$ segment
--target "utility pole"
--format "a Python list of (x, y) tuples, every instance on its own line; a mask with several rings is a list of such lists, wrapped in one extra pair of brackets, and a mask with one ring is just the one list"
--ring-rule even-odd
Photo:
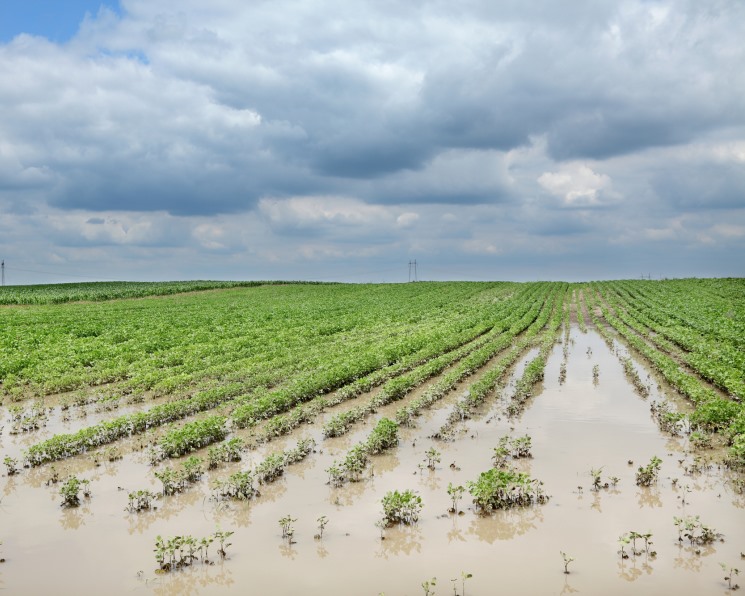
[(6, 286), (5, 285), (5, 264), (3, 259), (0, 263), (0, 268), (2, 280), (2, 287)]

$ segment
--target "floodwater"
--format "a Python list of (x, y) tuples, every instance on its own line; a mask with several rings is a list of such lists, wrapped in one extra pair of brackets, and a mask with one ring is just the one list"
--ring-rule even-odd
[[(548, 361), (544, 382), (520, 417), (510, 420), (504, 414), (511, 388), (510, 384), (471, 418), (461, 424), (452, 442), (429, 439), (444, 423), (457, 399), (473, 377), (419, 418), (415, 428), (400, 428), (400, 446), (385, 455), (375, 456), (365, 480), (338, 488), (329, 487), (325, 470), (357, 442), (365, 439), (379, 416), (392, 416), (405, 402), (392, 403), (342, 437), (324, 440), (320, 430), (337, 408), (289, 435), (246, 454), (244, 461), (212, 471), (184, 493), (160, 500), (156, 511), (132, 514), (125, 511), (129, 489), (161, 489), (142, 452), (126, 453), (124, 459), (94, 467), (87, 457), (56, 464), (61, 474), (75, 472), (91, 481), (93, 496), (76, 509), (60, 508), (59, 485), (46, 486), (50, 465), (0, 479), (0, 570), (0, 592), (11, 594), (217, 594), (240, 593), (281, 594), (423, 594), (422, 582), (436, 577), (435, 594), (497, 594), (727, 594), (728, 588), (719, 562), (745, 568), (745, 495), (735, 492), (726, 472), (713, 466), (689, 473), (694, 459), (685, 438), (672, 438), (660, 432), (650, 414), (650, 401), (676, 398), (655, 387), (647, 400), (636, 395), (618, 359), (594, 331), (583, 334), (572, 327), (564, 383), (559, 380), (563, 346), (557, 343)], [(522, 436), (531, 435), (533, 459), (515, 461), (516, 467), (541, 480), (551, 499), (545, 504), (481, 517), (474, 512), (467, 492), (460, 504), (464, 515), (449, 514), (448, 483), (463, 484), (490, 468), (492, 451), (502, 435)], [(265, 454), (293, 446), (303, 436), (317, 440), (316, 453), (288, 469), (280, 480), (261, 488), (262, 495), (249, 502), (210, 500), (210, 482), (261, 460)], [(158, 575), (153, 550), (156, 536), (208, 536), (218, 527), (233, 531), (227, 559)], [(422, 496), (424, 507), (417, 526), (386, 529), (384, 541), (374, 523), (381, 518), (381, 497), (392, 489), (414, 489)], [(723, 541), (699, 547), (679, 542), (673, 518), (698, 514), (702, 522), (723, 534)], [(618, 536), (631, 531), (651, 532), (655, 557), (642, 553), (623, 560), (619, 554)], [(635, 486), (635, 471), (656, 455), (663, 461), (658, 482), (649, 489)], [(618, 486), (592, 491), (590, 469), (602, 467), (603, 478), (619, 477)], [(29, 437), (7, 435), (8, 424), (0, 438), (0, 454), (14, 453)], [(294, 545), (282, 539), (278, 520), (287, 515), (294, 517)], [(434, 472), (424, 467), (425, 451), (434, 445), (442, 457)], [(314, 539), (321, 514), (329, 519), (321, 540)], [(574, 558), (566, 576), (560, 550)], [(528, 355), (512, 371), (518, 376)], [(461, 573), (473, 574), (463, 587)], [(642, 379), (650, 373), (637, 364)]]

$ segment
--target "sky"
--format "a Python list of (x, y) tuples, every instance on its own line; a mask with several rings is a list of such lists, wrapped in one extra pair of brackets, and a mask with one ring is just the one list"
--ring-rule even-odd
[(411, 1), (307, 0), (121, 0), (117, 2), (29, 0), (0, 3), (0, 249), (7, 285), (102, 280), (263, 279), (406, 282), (414, 259), (421, 280), (568, 280), (745, 276), (745, 2), (734, 0)]

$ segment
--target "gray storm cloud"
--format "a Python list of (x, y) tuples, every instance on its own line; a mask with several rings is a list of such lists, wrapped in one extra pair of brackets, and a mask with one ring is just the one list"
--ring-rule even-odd
[[(744, 249), (745, 93), (745, 48), (739, 40), (745, 23), (745, 5), (735, 0), (634, 2), (442, 3), (217, 2), (124, 0), (119, 15), (105, 9), (82, 20), (77, 36), (62, 45), (22, 34), (0, 47), (0, 120), (0, 209), (13, 216), (0, 223), (0, 250), (74, 262), (85, 248), (171, 247), (171, 267), (202, 250), (253, 258), (269, 254), (273, 263), (294, 262), (309, 254), (323, 273), (323, 254), (335, 264), (347, 258), (400, 259), (421, 251), (448, 269), (461, 257), (532, 263), (529, 271), (541, 271), (540, 254), (569, 256), (635, 254), (647, 242), (663, 268), (685, 273), (685, 266), (666, 253), (671, 219), (695, 212), (710, 220), (709, 230), (691, 233), (688, 264), (723, 258), (732, 274), (744, 273), (731, 254)], [(447, 213), (471, 225), (441, 225)], [(21, 229), (38, 230), (46, 242), (19, 234)], [(110, 223), (130, 217), (131, 233)], [(703, 275), (704, 264), (689, 273)]]

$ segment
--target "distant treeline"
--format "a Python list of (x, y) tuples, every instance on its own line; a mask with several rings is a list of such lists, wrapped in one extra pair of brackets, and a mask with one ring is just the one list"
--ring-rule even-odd
[(0, 287), (0, 305), (29, 305), (52, 304), (80, 301), (98, 301), (174, 294), (215, 289), (224, 289), (265, 285), (298, 284), (318, 284), (327, 282), (284, 281), (217, 281), (196, 280), (192, 281), (144, 282), (93, 282), (37, 285), (21, 285)]

